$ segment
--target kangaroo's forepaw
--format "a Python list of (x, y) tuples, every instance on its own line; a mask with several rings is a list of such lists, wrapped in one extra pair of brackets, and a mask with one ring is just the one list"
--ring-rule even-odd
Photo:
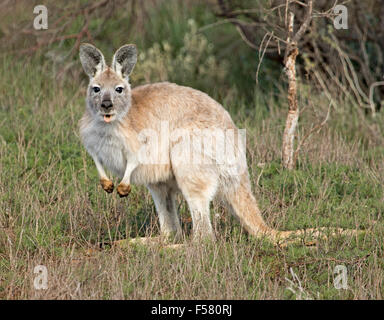
[(100, 183), (103, 189), (108, 193), (112, 193), (114, 189), (114, 185), (112, 181), (110, 180), (104, 179), (100, 179)]
[(120, 197), (124, 197), (128, 196), (131, 191), (131, 186), (126, 184), (120, 183), (117, 188), (117, 193), (118, 193)]

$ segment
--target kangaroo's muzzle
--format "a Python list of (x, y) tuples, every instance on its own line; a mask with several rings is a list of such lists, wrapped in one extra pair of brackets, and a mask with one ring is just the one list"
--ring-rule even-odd
[(101, 104), (101, 106), (105, 111), (109, 111), (109, 108), (110, 110), (113, 106), (113, 104), (111, 100), (103, 100)]

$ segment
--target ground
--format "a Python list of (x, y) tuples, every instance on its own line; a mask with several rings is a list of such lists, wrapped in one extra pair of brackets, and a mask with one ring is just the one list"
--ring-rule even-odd
[[(297, 169), (290, 171), (282, 169), (280, 158), (281, 135), (284, 113), (273, 109), (268, 117), (256, 113), (245, 116), (241, 106), (223, 105), (229, 110), (238, 126), (247, 130), (248, 160), (253, 188), (265, 219), (270, 225), (283, 230), (322, 226), (365, 229), (367, 234), (357, 237), (337, 237), (322, 241), (311, 247), (297, 244), (282, 248), (247, 235), (233, 218), (219, 205), (212, 206), (212, 216), (217, 237), (216, 243), (192, 244), (189, 239), (191, 221), (185, 204), (181, 198), (179, 208), (187, 238), (183, 247), (177, 249), (137, 244), (123, 248), (109, 245), (114, 241), (131, 237), (159, 235), (159, 228), (152, 199), (144, 187), (133, 186), (130, 196), (121, 200), (116, 193), (106, 194), (99, 184), (96, 168), (80, 143), (77, 123), (84, 109), (85, 83), (81, 86), (72, 83), (51, 83), (38, 72), (39, 64), (12, 63), (3, 59), (1, 72), (8, 78), (1, 78), (2, 104), (2, 117), (0, 129), (0, 197), (1, 219), (0, 248), (0, 297), (8, 299), (51, 298), (205, 299), (295, 299), (303, 297), (317, 299), (379, 299), (383, 297), (383, 190), (383, 150), (379, 145), (368, 149), (361, 138), (341, 135), (338, 127), (343, 120), (336, 119), (312, 137), (301, 153)], [(48, 273), (48, 290), (36, 290), (33, 285), (36, 265), (45, 265)], [(348, 289), (336, 289), (334, 285), (334, 270), (337, 265), (346, 266)], [(303, 117), (303, 127), (312, 119)], [(353, 114), (346, 121), (353, 124)]]

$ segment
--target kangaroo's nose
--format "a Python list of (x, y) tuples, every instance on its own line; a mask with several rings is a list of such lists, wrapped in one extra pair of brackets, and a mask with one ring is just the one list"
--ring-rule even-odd
[(103, 108), (107, 110), (111, 108), (113, 105), (111, 100), (103, 100), (101, 106)]

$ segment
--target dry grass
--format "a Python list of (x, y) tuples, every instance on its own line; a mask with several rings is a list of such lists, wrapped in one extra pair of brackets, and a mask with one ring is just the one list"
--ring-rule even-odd
[[(214, 18), (201, 1), (180, 2), (155, 0), (160, 5), (147, 8), (136, 17), (128, 36), (125, 29), (115, 33), (116, 27), (128, 18), (129, 11), (118, 10), (117, 16), (107, 20), (100, 34), (96, 22), (89, 25), (96, 42), (104, 52), (111, 54), (113, 49), (128, 41), (138, 43), (145, 56), (160, 62), (154, 66), (149, 63), (135, 69), (138, 81), (149, 78), (154, 81), (160, 67), (166, 65), (161, 77), (199, 88), (211, 94), (228, 109), (238, 126), (247, 130), (248, 165), (255, 194), (267, 224), (283, 230), (324, 227), (337, 227), (366, 230), (365, 235), (337, 237), (321, 240), (312, 247), (296, 244), (282, 248), (246, 235), (235, 220), (218, 204), (212, 205), (212, 217), (217, 237), (216, 243), (195, 244), (190, 241), (191, 221), (185, 202), (180, 198), (179, 210), (186, 237), (182, 248), (171, 248), (155, 245), (110, 246), (113, 242), (128, 238), (159, 235), (159, 227), (152, 199), (144, 187), (134, 186), (129, 198), (120, 199), (116, 194), (106, 194), (99, 185), (95, 166), (80, 143), (77, 126), (84, 108), (86, 80), (78, 62), (73, 58), (60, 62), (75, 43), (69, 41), (54, 45), (29, 58), (5, 54), (0, 56), (0, 198), (0, 299), (300, 299), (298, 282), (294, 280), (296, 295), (287, 289), (292, 279), (291, 269), (299, 277), (306, 298), (323, 299), (382, 299), (384, 295), (384, 226), (383, 222), (384, 202), (384, 144), (382, 111), (373, 120), (355, 106), (339, 101), (337, 109), (332, 108), (329, 120), (320, 132), (313, 134), (301, 150), (297, 169), (290, 171), (283, 170), (281, 164), (281, 144), (287, 108), (286, 95), (275, 89), (283, 84), (276, 70), (266, 63), (261, 70), (259, 93), (252, 97), (253, 81), (250, 75), (257, 66), (255, 55), (242, 48), (236, 31), (226, 25), (206, 31), (220, 48), (211, 48), (211, 41), (204, 41), (203, 33), (191, 34), (188, 18), (194, 18), (198, 27), (211, 24)], [(24, 1), (0, 9), (0, 37), (10, 35), (12, 41), (0, 45), (23, 50), (36, 40), (13, 32), (31, 22), (28, 17), (29, 7), (22, 5)], [(324, 120), (330, 104), (325, 95), (315, 93), (302, 83), (299, 89), (299, 106), (308, 106), (302, 113), (299, 124), (299, 138), (305, 136), (311, 126)], [(45, 265), (48, 271), (48, 290), (36, 290), (33, 285), (36, 265)], [(347, 268), (348, 290), (333, 287), (335, 265), (343, 265)], [(185, 60), (196, 55), (205, 58), (212, 55), (206, 65), (194, 59)], [(52, 0), (52, 11), (58, 15), (62, 7)], [(81, 19), (68, 28), (76, 32), (82, 25)], [(164, 46), (164, 41), (168, 42), (171, 52), (153, 49)], [(194, 50), (194, 43), (204, 44), (197, 55)]]
[[(380, 187), (384, 181), (382, 148), (371, 132), (380, 127), (380, 118), (365, 126), (355, 120), (358, 115), (333, 113), (330, 123), (305, 146), (300, 157), (298, 169), (291, 172), (281, 170), (280, 159), (281, 133), (285, 115), (276, 105), (267, 117), (256, 114), (246, 116), (243, 105), (227, 105), (239, 126), (247, 128), (250, 174), (265, 218), (269, 224), (282, 229), (293, 229), (324, 226), (366, 229), (368, 233), (359, 237), (337, 237), (319, 242), (312, 249), (299, 244), (279, 249), (266, 242), (248, 237), (234, 220), (218, 204), (211, 208), (218, 239), (216, 243), (193, 244), (186, 238), (184, 247), (175, 249), (138, 245), (123, 248), (98, 245), (129, 237), (158, 235), (158, 224), (150, 194), (142, 187), (135, 187), (129, 199), (119, 199), (116, 194), (106, 195), (98, 185), (96, 169), (79, 142), (76, 125), (84, 106), (84, 86), (75, 81), (69, 81), (60, 86), (49, 82), (49, 76), (42, 75), (42, 65), (32, 61), (28, 66), (4, 58), (0, 72), (8, 77), (0, 82), (2, 119), (0, 129), (0, 297), (4, 299), (290, 299), (299, 298), (287, 290), (291, 267), (298, 276), (308, 297), (324, 299), (383, 299), (383, 193)], [(333, 285), (333, 268), (341, 263), (348, 269), (348, 290), (336, 290)], [(48, 289), (38, 291), (33, 286), (35, 265), (45, 265), (48, 270)], [(191, 224), (185, 203), (181, 201), (180, 208), (184, 229), (189, 235)], [(303, 126), (316, 121), (307, 112), (302, 119)], [(320, 119), (328, 106), (318, 109)], [(261, 102), (256, 102), (255, 109), (260, 108)], [(342, 135), (342, 131), (353, 134)]]

